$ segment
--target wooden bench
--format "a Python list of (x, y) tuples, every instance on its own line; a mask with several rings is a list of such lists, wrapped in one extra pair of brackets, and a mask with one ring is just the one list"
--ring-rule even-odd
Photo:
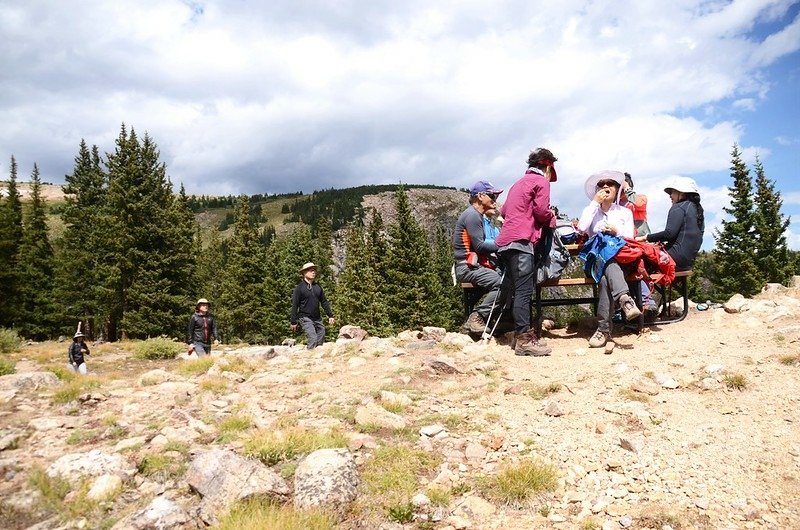
[[(579, 278), (561, 278), (549, 280), (535, 286), (532, 303), (533, 321), (536, 328), (540, 333), (543, 317), (543, 307), (591, 304), (595, 315), (597, 310), (598, 296), (598, 286), (591, 277), (581, 277)], [(679, 322), (685, 319), (688, 314), (688, 278), (692, 275), (692, 271), (679, 271), (670, 286), (655, 285), (655, 290), (661, 296), (655, 320), (645, 322), (644, 311), (640, 316), (636, 324), (637, 331), (641, 331), (644, 327)], [(571, 287), (592, 287), (592, 296), (542, 298), (542, 290), (550, 288), (569, 288)], [(463, 290), (465, 315), (469, 315), (486, 291), (464, 281), (461, 285)], [(643, 308), (641, 288), (641, 282), (634, 278), (627, 278), (629, 285), (630, 291), (640, 309)], [(681, 312), (677, 315), (671, 315), (671, 306), (676, 291), (683, 299), (683, 306)], [(580, 252), (580, 245), (565, 245), (572, 257), (577, 256)], [(655, 273), (650, 275), (654, 281), (658, 281), (663, 276), (659, 273)]]

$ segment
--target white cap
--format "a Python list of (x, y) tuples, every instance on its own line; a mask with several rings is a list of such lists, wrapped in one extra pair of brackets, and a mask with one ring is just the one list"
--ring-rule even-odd
[(672, 189), (684, 193), (695, 193), (699, 194), (699, 190), (696, 183), (692, 178), (680, 176), (675, 176), (670, 179), (664, 189), (665, 192), (669, 194)]

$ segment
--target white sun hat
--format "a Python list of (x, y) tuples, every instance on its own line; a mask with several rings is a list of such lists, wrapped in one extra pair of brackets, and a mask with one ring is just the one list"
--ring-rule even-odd
[(671, 178), (664, 190), (668, 195), (672, 189), (684, 193), (695, 193), (699, 194), (699, 189), (696, 183), (692, 178), (680, 176), (676, 176)]
[(619, 196), (622, 192), (622, 184), (625, 180), (625, 176), (623, 172), (611, 170), (604, 170), (589, 176), (585, 183), (585, 193), (589, 199), (594, 199), (597, 192), (597, 183), (606, 180), (612, 180), (618, 183), (618, 194), (617, 201), (619, 200)]

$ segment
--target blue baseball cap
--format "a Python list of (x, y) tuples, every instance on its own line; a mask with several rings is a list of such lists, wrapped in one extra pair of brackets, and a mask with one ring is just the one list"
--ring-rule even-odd
[(477, 182), (471, 187), (470, 194), (471, 196), (475, 196), (480, 193), (484, 193), (498, 195), (502, 194), (504, 190), (499, 188), (494, 187), (490, 182), (481, 180)]

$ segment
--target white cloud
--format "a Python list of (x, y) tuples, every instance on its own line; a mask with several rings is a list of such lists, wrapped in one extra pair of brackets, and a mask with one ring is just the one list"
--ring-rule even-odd
[[(608, 167), (631, 170), (640, 188), (659, 195), (659, 182), (671, 175), (717, 171), (728, 167), (731, 145), (744, 137), (743, 124), (731, 120), (724, 106), (752, 110), (766, 97), (770, 82), (757, 70), (797, 50), (798, 19), (759, 42), (748, 33), (758, 21), (781, 20), (792, 1), (668, 2), (565, 1), (556, 3), (410, 2), (251, 2), (212, 0), (204, 3), (163, 0), (63, 3), (40, 0), (14, 0), (0, 4), (0, 37), (15, 44), (1, 49), (3, 93), (0, 97), (0, 153), (15, 153), (21, 161), (38, 160), (48, 178), (58, 180), (69, 171), (81, 137), (109, 151), (122, 121), (155, 138), (174, 181), (183, 181), (190, 193), (276, 192), (399, 180), (463, 186), (481, 177), (509, 185), (522, 169), (528, 150), (546, 144), (558, 154), (561, 178), (553, 196), (574, 211), (584, 201), (580, 190), (586, 174)], [(744, 146), (745, 154), (770, 152), (767, 147)]]

